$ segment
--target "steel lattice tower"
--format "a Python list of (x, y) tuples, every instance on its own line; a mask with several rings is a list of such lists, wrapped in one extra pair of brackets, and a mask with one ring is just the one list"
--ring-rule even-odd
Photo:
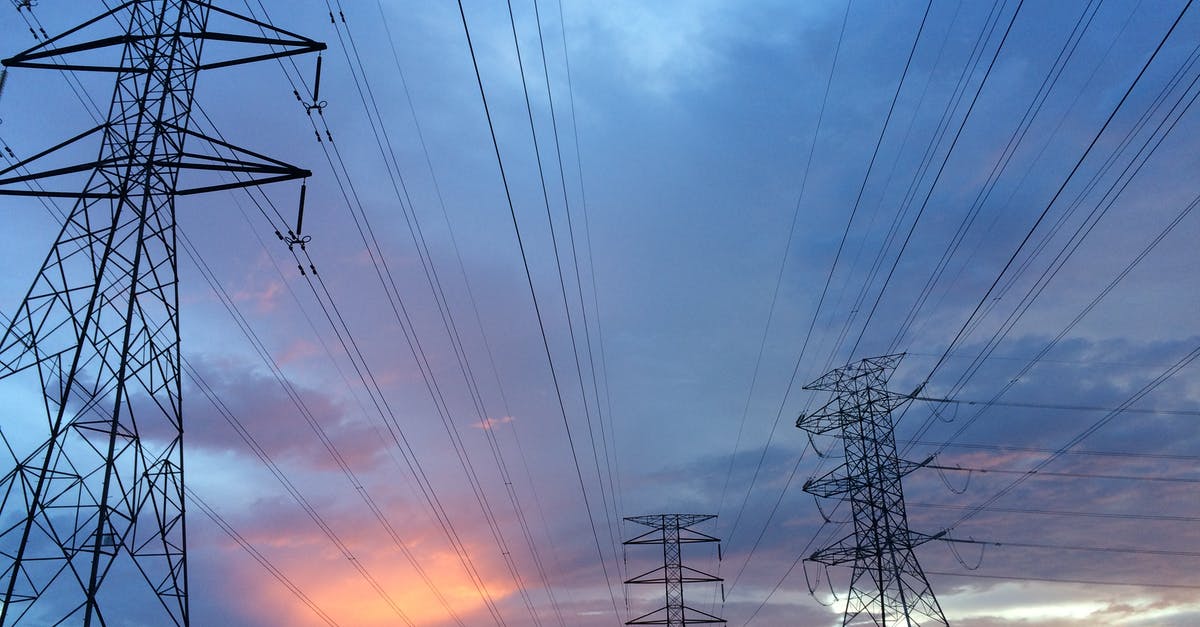
[(859, 624), (925, 626), (948, 624), (914, 552), (915, 547), (936, 537), (909, 531), (901, 482), (902, 477), (925, 464), (899, 460), (896, 450), (892, 412), (912, 398), (887, 390), (888, 378), (904, 355), (898, 354), (865, 359), (831, 371), (803, 388), (808, 390), (833, 392), (832, 400), (812, 414), (799, 416), (795, 426), (812, 434), (832, 434), (843, 440), (845, 462), (822, 476), (805, 483), (804, 490), (819, 497), (840, 499), (850, 502), (853, 532), (806, 558), (828, 566), (851, 564), (852, 573), (843, 626), (856, 619)]
[(689, 528), (694, 525), (715, 518), (715, 515), (687, 514), (660, 514), (624, 518), (625, 520), (649, 527), (649, 531), (624, 542), (625, 545), (661, 544), (663, 548), (663, 566), (628, 580), (625, 584), (664, 584), (666, 603), (664, 607), (628, 621), (625, 625), (664, 625), (671, 627), (705, 624), (726, 624), (725, 620), (684, 605), (684, 583), (721, 582), (721, 578), (682, 565), (682, 544), (719, 542), (719, 539)]
[[(305, 177), (309, 172), (189, 130), (197, 74), (202, 70), (324, 49), (324, 45), (196, 0), (133, 0), (4, 61), (4, 66), (111, 72), (117, 79), (106, 122), (0, 173), (0, 194), (70, 198), (75, 203), (30, 288), (0, 339), (0, 380), (29, 369), (40, 381), (46, 421), (44, 441), (31, 452), (12, 452), (15, 465), (0, 481), (0, 625), (189, 624), (175, 206), (175, 196)], [(32, 171), (68, 148), (98, 137), (100, 146), (96, 161)], [(59, 176), (87, 177), (81, 192), (47, 189)], [(188, 186), (185, 173), (220, 173), (226, 178)], [(2, 427), (28, 429), (31, 422), (14, 423), (15, 410), (6, 407)], [(202, 62), (204, 44), (218, 48), (223, 60)], [(251, 34), (213, 30), (217, 19)], [(120, 24), (122, 35), (101, 37), (100, 31)]]

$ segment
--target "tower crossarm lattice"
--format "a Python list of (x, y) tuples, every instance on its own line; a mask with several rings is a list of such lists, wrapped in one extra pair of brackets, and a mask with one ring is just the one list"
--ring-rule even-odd
[(722, 582), (722, 578), (682, 565), (682, 546), (686, 544), (720, 542), (717, 538), (690, 528), (694, 525), (715, 518), (715, 515), (695, 514), (660, 514), (624, 518), (628, 521), (648, 527), (649, 530), (623, 543), (627, 545), (662, 545), (663, 557), (663, 566), (626, 580), (625, 584), (658, 584), (664, 586), (666, 603), (663, 607), (627, 621), (625, 625), (664, 625), (670, 627), (706, 624), (725, 624), (726, 620), (686, 605), (684, 601), (684, 583)]

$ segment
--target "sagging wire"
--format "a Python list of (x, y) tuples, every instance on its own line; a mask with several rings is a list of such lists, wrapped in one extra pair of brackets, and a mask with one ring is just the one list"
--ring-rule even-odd
[(836, 443), (831, 444), (830, 451), (822, 452), (816, 444), (812, 432), (805, 432), (808, 438), (810, 447), (819, 458), (823, 459), (843, 457), (831, 452)]
[(823, 602), (816, 594), (816, 589), (819, 588), (821, 576), (818, 574), (815, 584), (811, 579), (807, 568), (808, 560), (803, 560), (801, 564), (802, 569), (806, 582), (806, 586), (811, 597), (820, 605), (824, 607), (832, 607), (841, 601), (833, 589), (831, 580), (828, 574), (828, 565), (821, 564), (821, 570), (824, 574), (824, 578), (828, 585), (831, 596), (833, 600), (828, 604)]
[(967, 468), (965, 469), (960, 466), (956, 466), (955, 470), (964, 471), (968, 474), (961, 489), (956, 489), (950, 482), (943, 467), (939, 466), (932, 466), (936, 471), (943, 484), (946, 486), (947, 490), (956, 495), (960, 495), (966, 492), (970, 485), (973, 473), (973, 469)]
[(945, 412), (936, 407), (933, 410), (933, 414), (942, 422), (948, 424), (955, 422), (957, 419), (960, 405), (957, 403), (953, 403), (953, 414), (948, 418), (945, 417)]
[(833, 520), (828, 514), (827, 515), (821, 506), (821, 499), (814, 495), (813, 497), (815, 505), (825, 524), (848, 524), (850, 520), (837, 521)]
[[(956, 561), (967, 571), (976, 571), (981, 567), (986, 549), (987, 543), (972, 540), (974, 539), (970, 538), (966, 541), (947, 539), (944, 540), (949, 548)], [(967, 564), (955, 546), (956, 543), (964, 543), (977, 544), (980, 546), (978, 558), (973, 566)]]

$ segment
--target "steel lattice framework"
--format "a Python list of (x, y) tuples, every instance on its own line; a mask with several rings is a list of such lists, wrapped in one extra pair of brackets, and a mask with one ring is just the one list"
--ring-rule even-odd
[[(309, 172), (189, 130), (196, 79), (201, 70), (324, 49), (322, 44), (196, 0), (133, 0), (2, 62), (5, 66), (112, 72), (117, 80), (106, 122), (0, 172), (0, 194), (69, 198), (75, 201), (37, 276), (0, 339), (0, 380), (28, 370), (41, 382), (46, 437), (31, 453), (9, 448), (16, 464), (0, 481), (0, 625), (189, 624), (175, 198), (180, 195), (307, 177)], [(100, 149), (95, 161), (33, 171), (69, 147), (99, 137)], [(2, 425), (5, 430), (28, 429), (37, 423), (6, 408)], [(87, 177), (82, 191), (47, 189), (66, 174)], [(218, 173), (227, 178), (187, 187), (180, 174)], [(215, 40), (224, 51), (225, 60), (202, 63), (202, 49)], [(215, 17), (253, 34), (216, 31), (209, 21)], [(95, 32), (118, 23), (122, 35), (101, 37)], [(120, 50), (120, 62), (107, 60)]]
[(684, 583), (721, 582), (721, 578), (682, 565), (682, 544), (719, 542), (719, 539), (690, 528), (694, 525), (715, 518), (715, 515), (691, 514), (659, 514), (625, 518), (625, 520), (649, 527), (649, 531), (624, 542), (625, 545), (661, 544), (663, 548), (663, 566), (628, 580), (625, 584), (664, 584), (666, 603), (664, 607), (628, 621), (625, 625), (664, 625), (671, 627), (705, 624), (726, 624), (725, 620), (684, 605)]
[(833, 398), (816, 412), (798, 417), (795, 426), (815, 435), (831, 434), (843, 441), (845, 462), (824, 475), (806, 482), (803, 490), (818, 497), (843, 499), (851, 504), (853, 532), (820, 550), (805, 559), (830, 566), (851, 564), (852, 574), (843, 625), (855, 624), (926, 626), (948, 624), (917, 558), (913, 548), (936, 537), (909, 531), (902, 487), (902, 477), (928, 462), (916, 463), (900, 460), (896, 452), (892, 412), (912, 399), (887, 390), (888, 379), (904, 355), (896, 354), (866, 359), (835, 369), (808, 385), (803, 389), (833, 392)]

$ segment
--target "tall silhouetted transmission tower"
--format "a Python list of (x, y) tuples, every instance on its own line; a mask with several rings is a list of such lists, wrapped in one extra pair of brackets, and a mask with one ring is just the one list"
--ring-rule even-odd
[(665, 625), (671, 627), (705, 624), (726, 624), (725, 620), (684, 605), (684, 583), (721, 582), (721, 578), (682, 565), (682, 544), (719, 542), (719, 539), (689, 528), (694, 525), (715, 518), (715, 515), (685, 514), (660, 514), (624, 518), (625, 520), (649, 527), (649, 531), (624, 542), (625, 545), (661, 544), (663, 548), (663, 566), (627, 580), (625, 584), (662, 584), (665, 589), (666, 605), (661, 608), (628, 621), (625, 625)]
[[(72, 199), (73, 203), (60, 233), (0, 341), (0, 380), (29, 369), (40, 380), (46, 428), (25, 450), (11, 443), (18, 429), (22, 439), (43, 428), (12, 406), (4, 408), (5, 441), (16, 465), (0, 479), (0, 625), (189, 624), (176, 240), (175, 196), (307, 177), (309, 172), (190, 130), (194, 88), (199, 71), (324, 49), (322, 44), (196, 0), (133, 0), (2, 62), (6, 66), (114, 73), (116, 82), (106, 122), (0, 172), (0, 193)], [(48, 166), (56, 158), (99, 140), (96, 160)], [(46, 188), (72, 174), (86, 181), (69, 191)], [(201, 60), (206, 45), (218, 58)]]
[(852, 574), (843, 625), (856, 624), (927, 626), (948, 624), (914, 552), (915, 547), (935, 537), (909, 531), (900, 479), (922, 465), (897, 458), (892, 413), (912, 397), (887, 391), (888, 378), (904, 355), (900, 354), (865, 359), (833, 370), (803, 388), (809, 390), (834, 392), (832, 400), (812, 414), (799, 416), (795, 426), (813, 434), (832, 434), (843, 440), (845, 462), (822, 476), (805, 483), (804, 490), (819, 497), (847, 500), (851, 508), (853, 532), (805, 559), (830, 566), (851, 564)]

